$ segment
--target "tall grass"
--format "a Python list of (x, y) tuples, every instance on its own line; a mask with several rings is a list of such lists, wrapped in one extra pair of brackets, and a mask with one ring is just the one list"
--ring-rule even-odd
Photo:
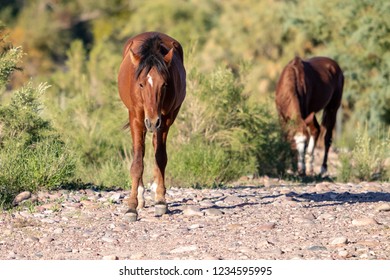
[(390, 179), (390, 166), (388, 162), (386, 163), (390, 157), (390, 131), (382, 133), (378, 133), (376, 138), (369, 136), (368, 128), (366, 126), (362, 127), (359, 127), (352, 150), (349, 152), (345, 152), (340, 155), (341, 166), (337, 179), (344, 182), (353, 181), (367, 181), (378, 180), (385, 181)]

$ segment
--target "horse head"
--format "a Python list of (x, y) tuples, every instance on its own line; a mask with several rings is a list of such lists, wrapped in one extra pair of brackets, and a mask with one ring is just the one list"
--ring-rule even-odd
[(144, 124), (148, 131), (153, 132), (160, 128), (162, 123), (161, 114), (161, 110), (168, 85), (169, 79), (169, 69), (173, 56), (173, 48), (170, 49), (164, 56), (158, 53), (159, 52), (138, 55), (133, 52), (130, 47), (129, 52), (130, 59), (133, 65), (136, 70), (135, 81), (134, 85), (136, 94), (140, 95), (143, 105), (144, 115)]

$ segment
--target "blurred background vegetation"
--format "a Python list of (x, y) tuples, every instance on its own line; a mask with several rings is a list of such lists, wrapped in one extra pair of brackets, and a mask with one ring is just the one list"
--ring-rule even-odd
[[(30, 152), (43, 156), (37, 147), (46, 145), (46, 163), (55, 162), (59, 178), (34, 182), (35, 186), (50, 188), (71, 182), (91, 183), (104, 187), (128, 187), (131, 158), (131, 141), (129, 132), (121, 130), (127, 119), (127, 113), (118, 96), (116, 82), (123, 44), (127, 38), (145, 31), (158, 31), (167, 33), (181, 42), (185, 51), (185, 64), (188, 76), (187, 97), (169, 136), (167, 177), (168, 185), (193, 186), (209, 186), (223, 184), (249, 174), (257, 175), (282, 176), (290, 165), (288, 148), (281, 138), (273, 99), (276, 82), (283, 67), (296, 55), (306, 58), (319, 55), (332, 57), (342, 66), (346, 79), (342, 106), (338, 120), (335, 148), (360, 154), (365, 144), (368, 156), (373, 155), (372, 150), (380, 150), (373, 160), (377, 163), (367, 169), (364, 177), (354, 172), (362, 157), (344, 158), (338, 180), (389, 180), (383, 163), (389, 156), (390, 98), (390, 2), (385, 0), (260, 0), (171, 0), (0, 0), (1, 51), (0, 62), (0, 187), (4, 193), (13, 184), (15, 193), (27, 183), (16, 182), (20, 175), (15, 167), (5, 171), (6, 162), (17, 162), (10, 157), (20, 158), (11, 145), (22, 145)], [(145, 182), (151, 180), (153, 158), (149, 134), (146, 158)], [(29, 106), (30, 113), (19, 118), (13, 118), (18, 107)], [(23, 124), (28, 120), (38, 122), (34, 129), (27, 129)], [(37, 163), (22, 165), (29, 170)], [(13, 127), (13, 132), (7, 135), (8, 127)], [(23, 136), (16, 139), (12, 133)], [(21, 100), (31, 99), (23, 105)]]

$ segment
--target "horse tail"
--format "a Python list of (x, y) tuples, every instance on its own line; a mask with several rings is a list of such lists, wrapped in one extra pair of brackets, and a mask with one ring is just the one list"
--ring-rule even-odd
[(130, 122), (127, 122), (124, 126), (123, 124), (122, 130), (126, 130), (130, 128)]
[(297, 56), (292, 60), (291, 65), (294, 71), (295, 77), (295, 92), (297, 97), (299, 101), (300, 110), (303, 118), (307, 117), (307, 112), (306, 108), (305, 99), (304, 97), (306, 93), (306, 89), (305, 78), (304, 67), (302, 59)]

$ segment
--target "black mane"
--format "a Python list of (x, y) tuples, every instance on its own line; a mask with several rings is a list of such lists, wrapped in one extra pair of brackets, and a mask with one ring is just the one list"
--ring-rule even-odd
[(136, 71), (136, 78), (138, 79), (144, 69), (146, 74), (155, 66), (157, 70), (166, 80), (169, 76), (169, 71), (163, 57), (167, 52), (164, 47), (161, 46), (162, 42), (161, 38), (157, 35), (154, 35), (143, 42), (140, 52), (140, 62)]

